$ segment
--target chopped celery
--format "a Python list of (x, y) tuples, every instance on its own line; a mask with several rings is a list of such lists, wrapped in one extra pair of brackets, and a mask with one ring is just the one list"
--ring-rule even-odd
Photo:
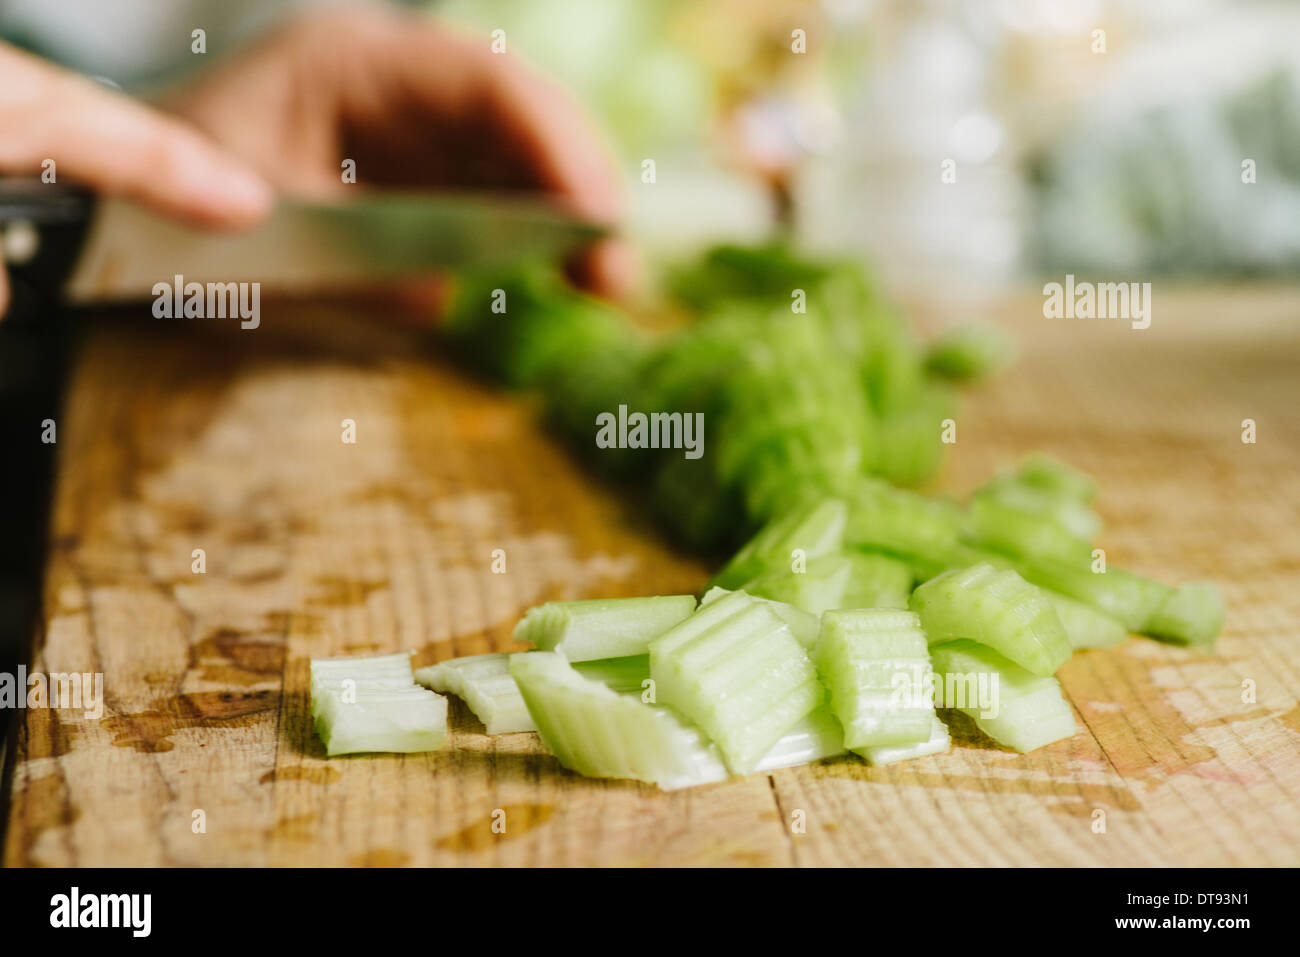
[(508, 667), (509, 653), (492, 653), (454, 658), (417, 670), (413, 676), (417, 683), (438, 692), (453, 694), (462, 699), (483, 724), (488, 735), (536, 730)]
[(1024, 484), (1053, 492), (1062, 497), (1086, 504), (1091, 502), (1096, 496), (1096, 483), (1089, 475), (1057, 459), (1042, 453), (1035, 453), (1025, 458), (1016, 471), (1017, 476)]
[(715, 577), (711, 584), (733, 590), (768, 570), (789, 569), (795, 549), (803, 550), (806, 558), (813, 558), (839, 550), (848, 511), (846, 504), (838, 499), (821, 499), (795, 508), (764, 526), (731, 560)]
[(989, 646), (1034, 674), (1051, 675), (1070, 657), (1071, 647), (1058, 615), (1044, 593), (1011, 570), (998, 571), (985, 563), (966, 569), (954, 569), (924, 583), (912, 595), (911, 602), (931, 643), (967, 638)]
[(528, 652), (512, 655), (509, 667), (544, 744), (565, 767), (591, 777), (629, 778), (659, 785), (667, 790), (724, 780), (728, 773), (716, 749), (702, 734), (667, 707), (646, 704), (632, 695), (620, 694), (601, 683), (582, 676), (562, 655), (552, 652)]
[(1174, 589), (1162, 584), (1110, 566), (1105, 572), (1093, 572), (1088, 565), (1066, 563), (1043, 558), (1016, 561), (1015, 567), (1024, 578), (1037, 585), (1066, 595), (1118, 620), (1132, 632), (1143, 632), (1147, 623), (1174, 593)]
[(1108, 648), (1120, 644), (1128, 637), (1128, 629), (1119, 621), (1069, 597), (1054, 592), (1044, 591), (1057, 613), (1073, 649)]
[(695, 598), (690, 595), (552, 602), (529, 609), (514, 631), (515, 641), (534, 643), (539, 650), (559, 651), (570, 661), (579, 661), (644, 654), (650, 641), (689, 616), (695, 609)]
[(574, 663), (574, 668), (584, 677), (590, 680), (599, 682), (619, 693), (640, 695), (644, 689), (643, 683), (650, 678), (649, 659), (647, 654), (616, 658), (602, 659)]
[(848, 609), (861, 608), (907, 608), (914, 578), (912, 569), (905, 561), (879, 553), (852, 550), (846, 554), (852, 570), (840, 607)]
[[(784, 621), (800, 644), (806, 648), (811, 648), (815, 643), (819, 634), (821, 625), (819, 616), (813, 615), (787, 603), (757, 596), (752, 596), (768, 605), (778, 617)], [(701, 600), (701, 608), (734, 592), (730, 590), (715, 586), (707, 591)]]
[(934, 672), (937, 703), (941, 707), (958, 709), (973, 719), (976, 725), (994, 740), (1021, 752), (1027, 752), (1073, 735), (1076, 731), (1072, 711), (1061, 695), (1060, 685), (1054, 677), (1034, 675), (984, 645), (972, 641), (960, 640), (933, 645), (930, 650)]
[(328, 756), (364, 752), (418, 752), (441, 749), (447, 739), (447, 702), (445, 698), (417, 686), (413, 680), (409, 654), (355, 658), (315, 659), (311, 661), (311, 712), (317, 734), (324, 742)]
[(1182, 644), (1201, 646), (1212, 646), (1223, 627), (1225, 616), (1223, 600), (1217, 589), (1208, 583), (1193, 582), (1180, 585), (1144, 623), (1143, 632), (1158, 638)]
[(749, 774), (782, 736), (825, 699), (812, 662), (782, 620), (766, 604), (740, 591), (712, 602), (650, 644), (650, 664), (658, 702), (671, 706), (701, 727), (719, 747), (729, 768), (736, 774)]
[(742, 588), (751, 595), (785, 603), (817, 617), (826, 610), (841, 607), (853, 570), (851, 561), (844, 555), (827, 555), (807, 561), (806, 570), (796, 572), (790, 570), (770, 572), (755, 579)]
[(962, 524), (962, 510), (955, 503), (896, 488), (878, 480), (866, 479), (859, 484), (853, 497), (843, 537), (847, 545), (882, 550), (909, 558), (919, 558), (945, 567), (960, 544), (959, 537)]
[(971, 382), (985, 379), (1011, 360), (1015, 351), (1011, 338), (1004, 329), (984, 323), (969, 323), (946, 330), (929, 347), (926, 354), (926, 368), (930, 373), (955, 381)]
[(964, 534), (973, 542), (1012, 555), (1030, 559), (1040, 556), (1078, 564), (1088, 562), (1091, 555), (1090, 541), (1073, 535), (1060, 525), (1039, 515), (1019, 509), (991, 496), (976, 495), (969, 503)]
[(1096, 538), (1101, 533), (1102, 523), (1096, 512), (1084, 501), (1055, 489), (1029, 484), (1017, 475), (998, 476), (977, 490), (972, 497), (972, 501), (990, 501), (1012, 510), (1038, 518), (1059, 529), (1062, 534), (1087, 542)]
[(843, 730), (830, 708), (823, 706), (815, 709), (789, 729), (760, 761), (756, 769), (761, 772), (803, 765), (845, 753)]
[(915, 614), (899, 610), (855, 610), (825, 612), (814, 656), (819, 673), (830, 690), (830, 705), (844, 729), (845, 746), (854, 751), (867, 747), (905, 745), (927, 740), (931, 735), (934, 713), (929, 684), (930, 669), (926, 637)]
[(951, 748), (951, 740), (946, 726), (938, 716), (934, 714), (929, 737), (925, 740), (909, 744), (868, 747), (857, 749), (857, 753), (873, 765), (884, 765), (945, 752)]

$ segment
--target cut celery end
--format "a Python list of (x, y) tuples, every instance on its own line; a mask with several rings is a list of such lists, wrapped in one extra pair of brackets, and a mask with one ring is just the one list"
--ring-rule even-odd
[(584, 678), (601, 683), (618, 693), (640, 695), (645, 689), (645, 683), (650, 677), (649, 656), (645, 654), (618, 658), (594, 660), (574, 663), (574, 667)]
[(849, 581), (839, 607), (846, 609), (873, 608), (895, 608), (906, 609), (914, 580), (912, 567), (904, 561), (887, 555), (855, 550), (845, 554), (851, 566)]
[(794, 550), (802, 550), (806, 558), (814, 558), (837, 551), (840, 546), (848, 513), (847, 505), (839, 499), (823, 498), (797, 507), (769, 522), (750, 540), (714, 578), (712, 585), (733, 590), (767, 571), (790, 568)]
[(759, 577), (744, 586), (743, 590), (754, 596), (787, 604), (814, 616), (820, 616), (825, 610), (843, 607), (845, 594), (853, 571), (853, 565), (845, 555), (827, 555), (807, 561), (805, 570), (796, 572), (791, 570), (769, 573)]
[(589, 777), (627, 778), (656, 784), (666, 790), (720, 781), (728, 775), (716, 748), (696, 729), (666, 707), (645, 704), (635, 697), (617, 693), (602, 683), (585, 678), (560, 655), (552, 652), (526, 652), (511, 656), (509, 666), (545, 746), (568, 768)]
[(817, 679), (815, 668), (787, 625), (764, 603), (743, 592), (735, 592), (714, 601), (650, 644), (650, 665), (658, 702), (672, 707), (698, 725), (716, 743), (733, 773), (749, 774), (779, 739), (824, 700), (824, 691)]
[(1224, 624), (1226, 614), (1221, 593), (1209, 583), (1191, 582), (1179, 586), (1145, 622), (1142, 629), (1143, 633), (1165, 640), (1181, 644), (1205, 647), (1212, 647)]
[(1028, 483), (1018, 474), (1003, 474), (992, 479), (974, 493), (971, 500), (996, 503), (1004, 509), (1039, 518), (1064, 534), (1083, 541), (1091, 541), (1099, 535), (1102, 529), (1101, 519), (1088, 503), (1061, 491)]
[(1061, 561), (1085, 564), (1091, 559), (1091, 546), (1088, 540), (1072, 534), (1053, 519), (1018, 509), (990, 496), (977, 495), (970, 502), (966, 518), (965, 535), (975, 543), (1029, 559), (1040, 556)]
[(447, 699), (412, 685), (410, 690), (393, 692), (360, 692), (346, 698), (341, 693), (324, 692), (317, 710), (315, 725), (329, 756), (366, 752), (410, 753), (437, 750), (445, 746), (447, 738)]
[(1132, 632), (1144, 632), (1147, 623), (1174, 593), (1173, 588), (1111, 566), (1104, 572), (1093, 572), (1088, 565), (1077, 565), (1044, 559), (1016, 561), (1016, 568), (1023, 577), (1037, 585), (1064, 594), (1120, 621)]
[(1054, 592), (1044, 591), (1058, 614), (1072, 648), (1077, 650), (1108, 648), (1122, 643), (1128, 636), (1128, 629), (1119, 621), (1069, 597)]
[(885, 765), (946, 752), (951, 749), (951, 740), (946, 726), (938, 716), (932, 714), (931, 726), (929, 737), (922, 741), (900, 745), (859, 748), (855, 752), (873, 765)]
[(823, 706), (814, 710), (795, 724), (758, 763), (756, 770), (762, 772), (803, 765), (845, 753), (843, 729), (829, 707)]
[(930, 650), (938, 705), (965, 712), (992, 740), (1021, 752), (1027, 752), (1073, 735), (1077, 731), (1071, 709), (1062, 696), (1059, 683), (1054, 677), (1034, 675), (986, 646), (972, 641), (960, 640), (934, 645)]
[(919, 586), (911, 597), (911, 606), (920, 616), (921, 624), (931, 643), (967, 638), (985, 644), (1029, 671), (1041, 675), (1052, 675), (1070, 656), (1072, 649), (1058, 615), (1043, 592), (1010, 570), (996, 570), (985, 563), (966, 569), (953, 569)]
[(915, 614), (900, 610), (827, 611), (814, 655), (818, 669), (830, 693), (831, 708), (844, 729), (845, 747), (855, 750), (865, 747), (905, 745), (925, 740), (931, 735), (934, 710), (929, 686), (930, 668), (926, 637)]
[(896, 488), (878, 479), (864, 479), (858, 484), (844, 532), (844, 540), (847, 545), (882, 550), (911, 559), (918, 558), (941, 564), (944, 568), (959, 546), (963, 517), (962, 510), (955, 503)]
[(492, 735), (536, 730), (526, 706), (508, 667), (510, 655), (505, 653), (493, 653), (456, 658), (414, 671), (414, 681), (436, 692), (453, 694), (462, 699), (484, 726), (487, 734)]
[[(796, 639), (804, 648), (810, 648), (815, 644), (821, 627), (820, 618), (787, 603), (757, 596), (752, 596), (768, 605), (775, 614), (785, 622)], [(734, 592), (714, 585), (707, 591), (701, 600), (700, 607), (702, 608)]]
[(634, 598), (552, 602), (530, 609), (514, 630), (515, 641), (534, 643), (539, 650), (559, 651), (571, 662), (632, 656), (646, 653), (648, 643), (691, 615), (696, 605), (694, 595), (676, 595)]

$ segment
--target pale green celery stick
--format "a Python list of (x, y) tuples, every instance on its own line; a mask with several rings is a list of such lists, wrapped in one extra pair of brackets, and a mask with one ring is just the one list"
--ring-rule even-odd
[(884, 765), (945, 752), (951, 748), (951, 740), (946, 726), (936, 714), (932, 719), (930, 735), (926, 740), (910, 744), (861, 748), (855, 751), (872, 765)]
[(990, 376), (1014, 357), (1015, 349), (1013, 340), (1004, 329), (984, 323), (969, 323), (945, 330), (929, 347), (926, 354), (926, 368), (928, 372), (954, 381), (971, 382), (982, 380)]
[(781, 619), (765, 603), (738, 591), (714, 601), (650, 644), (650, 664), (659, 703), (671, 706), (698, 725), (717, 744), (733, 774), (747, 774), (797, 722), (824, 701), (825, 694), (807, 654)]
[(669, 708), (644, 703), (635, 696), (617, 693), (602, 683), (582, 677), (561, 655), (550, 652), (528, 652), (512, 655), (509, 666), (545, 746), (568, 768), (589, 777), (629, 778), (659, 785), (666, 790), (725, 780), (728, 773), (715, 747), (695, 728)]
[(1024, 578), (1044, 588), (1062, 593), (1120, 621), (1132, 632), (1145, 632), (1147, 623), (1174, 593), (1174, 589), (1162, 584), (1113, 567), (1108, 567), (1105, 572), (1092, 572), (1090, 565), (1077, 565), (1041, 558), (1030, 560), (1016, 560), (1015, 567)]
[(509, 653), (492, 653), (454, 658), (414, 671), (414, 681), (434, 691), (453, 694), (462, 699), (483, 724), (488, 735), (533, 731), (535, 727), (508, 667)]
[(1089, 540), (1075, 536), (1051, 518), (1018, 509), (992, 496), (975, 495), (969, 504), (963, 534), (974, 543), (1026, 559), (1041, 557), (1078, 564), (1086, 564), (1090, 560), (1092, 547)]
[(747, 543), (715, 577), (711, 584), (733, 590), (768, 570), (789, 568), (795, 549), (802, 550), (806, 558), (814, 558), (837, 551), (840, 546), (848, 510), (843, 500), (825, 498), (800, 505), (768, 523)]
[(1060, 533), (1085, 542), (1095, 540), (1103, 528), (1100, 517), (1087, 502), (1062, 491), (1028, 483), (1018, 474), (1003, 474), (992, 479), (973, 494), (972, 501), (981, 500), (994, 502), (1006, 508), (1043, 519), (1059, 529)]
[[(753, 596), (768, 605), (776, 615), (785, 622), (796, 639), (804, 648), (811, 648), (815, 643), (820, 631), (820, 618), (784, 602)], [(733, 591), (715, 586), (707, 591), (701, 600), (701, 608), (727, 595), (733, 594)]]
[(1193, 646), (1212, 647), (1223, 626), (1226, 614), (1222, 597), (1214, 586), (1208, 583), (1192, 582), (1181, 585), (1144, 624), (1143, 632), (1161, 639)]
[(910, 561), (920, 560), (945, 569), (961, 546), (960, 536), (963, 520), (963, 511), (956, 503), (893, 487), (878, 479), (862, 479), (852, 500), (843, 538), (846, 545), (883, 550), (906, 558)]
[(534, 643), (539, 650), (559, 651), (571, 662), (645, 654), (649, 642), (689, 616), (694, 610), (696, 602), (692, 595), (552, 602), (530, 609), (514, 630), (515, 641)]
[(760, 761), (756, 769), (761, 772), (803, 765), (845, 753), (843, 729), (828, 706), (823, 705), (810, 713), (795, 724)]
[(643, 682), (650, 678), (649, 658), (647, 654), (617, 658), (601, 659), (575, 663), (574, 668), (587, 679), (599, 682), (619, 693), (640, 695), (645, 689)]
[(841, 608), (906, 608), (914, 580), (912, 568), (906, 561), (882, 554), (854, 550), (845, 554), (852, 568), (848, 585), (842, 598)]
[(813, 654), (818, 670), (830, 693), (830, 705), (844, 729), (846, 747), (855, 751), (861, 748), (913, 744), (928, 739), (932, 733), (933, 704), (929, 689), (930, 669), (926, 637), (915, 614), (903, 609), (829, 611), (823, 615), (821, 633)]
[(414, 686), (409, 652), (389, 655), (313, 659), (309, 662), (311, 695), (311, 714), (315, 719), (328, 691), (348, 692), (350, 696), (359, 691), (396, 691), (409, 689)]
[(960, 638), (967, 638), (985, 644), (1035, 674), (1052, 675), (1070, 656), (1072, 649), (1057, 613), (1043, 592), (1010, 570), (997, 571), (987, 564), (979, 564), (967, 569), (953, 569), (919, 586), (911, 597), (911, 607), (920, 617), (921, 625), (932, 644)]
[(771, 572), (758, 577), (742, 588), (751, 595), (785, 603), (814, 616), (820, 616), (824, 611), (842, 606), (844, 595), (854, 568), (846, 556), (836, 554), (808, 560), (803, 571), (790, 570)]
[(1096, 482), (1085, 473), (1061, 461), (1043, 453), (1035, 453), (1026, 457), (1016, 470), (1016, 476), (1026, 484), (1053, 492), (1063, 497), (1087, 504), (1095, 499), (1097, 491)]
[(1084, 649), (1108, 648), (1122, 643), (1128, 636), (1128, 629), (1119, 621), (1069, 597), (1045, 590), (1046, 595), (1058, 614), (1072, 648), (1077, 650)]
[(1027, 752), (1073, 735), (1076, 731), (1072, 711), (1061, 695), (1060, 685), (1054, 677), (1034, 675), (984, 645), (972, 641), (960, 640), (935, 645), (930, 648), (938, 706), (962, 710), (992, 739), (1021, 752)]
[(413, 685), (407, 690), (362, 691), (346, 697), (342, 692), (327, 690), (320, 695), (315, 724), (329, 756), (362, 752), (420, 752), (440, 749), (445, 746), (447, 735), (447, 699)]

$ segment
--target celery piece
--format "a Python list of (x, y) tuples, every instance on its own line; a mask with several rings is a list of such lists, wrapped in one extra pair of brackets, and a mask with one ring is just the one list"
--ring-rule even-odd
[(839, 550), (848, 511), (846, 504), (839, 499), (827, 498), (799, 506), (768, 523), (747, 543), (715, 577), (711, 584), (732, 590), (769, 570), (789, 568), (795, 549), (802, 550), (806, 558), (813, 558)]
[(1037, 585), (1066, 595), (1118, 620), (1131, 632), (1143, 632), (1147, 623), (1174, 593), (1171, 587), (1110, 566), (1105, 572), (1093, 572), (1088, 565), (1067, 563), (1043, 558), (1016, 561), (1015, 567), (1024, 578)]
[(452, 694), (462, 699), (483, 724), (488, 735), (532, 731), (535, 727), (508, 668), (509, 653), (493, 653), (454, 658), (414, 671), (414, 681), (434, 691)]
[(917, 558), (945, 568), (960, 545), (959, 538), (963, 520), (962, 511), (955, 503), (896, 488), (878, 479), (864, 479), (857, 487), (852, 498), (843, 538), (847, 545), (882, 550), (909, 558)]
[(529, 609), (514, 631), (515, 641), (534, 643), (538, 649), (561, 652), (571, 662), (644, 654), (650, 641), (692, 614), (696, 601), (692, 595), (665, 596), (552, 602)]
[(968, 505), (965, 534), (973, 542), (1015, 556), (1031, 559), (1039, 556), (1078, 564), (1088, 562), (1091, 556), (1091, 542), (1073, 535), (1060, 525), (1039, 515), (1018, 509), (990, 496), (975, 495)]
[(1051, 675), (1070, 657), (1071, 647), (1058, 615), (1044, 593), (1011, 570), (997, 570), (983, 563), (965, 569), (953, 569), (916, 588), (910, 602), (932, 644), (954, 639), (967, 638), (989, 646), (1035, 674)]
[(1016, 477), (1024, 484), (1052, 492), (1062, 497), (1086, 504), (1095, 500), (1097, 490), (1095, 481), (1085, 473), (1057, 459), (1043, 453), (1034, 453), (1024, 459), (1015, 472)]
[(843, 728), (828, 706), (824, 705), (815, 709), (790, 728), (760, 761), (756, 769), (761, 772), (803, 765), (845, 753)]
[(951, 740), (946, 726), (938, 716), (934, 714), (929, 737), (925, 740), (909, 744), (858, 748), (857, 753), (873, 765), (884, 765), (945, 752), (951, 748)]
[(926, 354), (926, 371), (956, 382), (974, 382), (984, 380), (1012, 360), (1015, 352), (1013, 340), (1004, 329), (984, 323), (968, 323), (945, 330), (929, 347)]
[(574, 663), (574, 667), (583, 677), (600, 683), (619, 693), (640, 695), (645, 689), (644, 683), (650, 678), (649, 659), (647, 654), (616, 658), (600, 659)]
[(1123, 642), (1128, 636), (1128, 629), (1119, 621), (1082, 603), (1061, 594), (1044, 590), (1046, 595), (1058, 614), (1072, 648), (1077, 650), (1113, 647)]
[(845, 747), (855, 751), (867, 747), (909, 745), (930, 738), (934, 713), (928, 685), (930, 670), (926, 636), (915, 613), (899, 610), (848, 610), (826, 612), (822, 619), (822, 630), (814, 652), (817, 668), (830, 693), (830, 705), (844, 729)]
[(418, 752), (440, 749), (445, 745), (447, 736), (447, 702), (445, 698), (417, 686), (413, 680), (409, 653), (383, 656), (324, 659), (313, 659), (310, 663), (311, 685), (311, 713), (316, 731), (324, 743), (329, 756), (362, 752)]
[(1181, 644), (1212, 647), (1225, 622), (1225, 610), (1222, 597), (1214, 586), (1208, 583), (1192, 582), (1179, 586), (1144, 623), (1142, 632), (1161, 639)]
[(912, 568), (904, 561), (885, 554), (853, 550), (845, 555), (851, 566), (849, 581), (839, 607), (848, 609), (863, 608), (907, 608), (914, 579)]
[(935, 675), (936, 703), (941, 707), (958, 709), (971, 717), (977, 726), (997, 742), (1021, 752), (1027, 752), (1073, 735), (1076, 731), (1072, 710), (1062, 696), (1059, 683), (1054, 677), (1034, 675), (984, 645), (967, 639), (933, 645), (929, 651)]
[(819, 616), (826, 610), (841, 607), (853, 570), (851, 561), (843, 555), (827, 555), (807, 561), (805, 570), (769, 572), (743, 586), (743, 590), (754, 596), (785, 603), (814, 616)]
[[(784, 621), (800, 644), (806, 648), (811, 648), (815, 643), (820, 631), (821, 625), (819, 616), (811, 614), (785, 602), (753, 596), (768, 605), (778, 617)], [(701, 600), (701, 608), (733, 592), (715, 585), (707, 591)]]
[(601, 683), (584, 677), (559, 654), (552, 652), (526, 652), (512, 655), (509, 667), (543, 742), (565, 767), (589, 777), (629, 778), (655, 784), (667, 790), (724, 780), (728, 773), (716, 749), (695, 727), (685, 722), (671, 708), (646, 704), (632, 695), (620, 694)]
[(658, 702), (674, 708), (701, 727), (718, 746), (733, 773), (746, 774), (754, 770), (761, 759), (797, 722), (824, 701), (825, 694), (812, 663), (785, 623), (766, 604), (740, 591), (717, 599), (650, 643), (650, 665)]
[(1087, 542), (1094, 540), (1101, 533), (1102, 520), (1087, 502), (1059, 490), (1030, 484), (1018, 475), (1000, 475), (979, 488), (972, 497), (972, 501), (991, 501), (1005, 508), (1038, 518), (1058, 528), (1060, 533)]

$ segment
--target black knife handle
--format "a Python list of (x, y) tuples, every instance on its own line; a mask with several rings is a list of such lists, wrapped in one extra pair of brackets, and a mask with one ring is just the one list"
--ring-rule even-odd
[(84, 241), (94, 207), (94, 195), (85, 190), (32, 179), (0, 178), (0, 255), (9, 279), (11, 299), (6, 321), (27, 318), (33, 310), (47, 309), (57, 301), (59, 291), (73, 269)]

